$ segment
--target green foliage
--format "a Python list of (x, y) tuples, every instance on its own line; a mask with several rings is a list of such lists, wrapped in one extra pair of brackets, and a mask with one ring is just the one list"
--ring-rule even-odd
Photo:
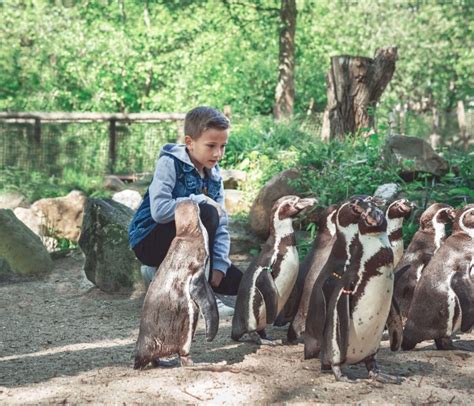
[(0, 172), (0, 191), (17, 191), (23, 194), (30, 203), (42, 198), (64, 196), (72, 190), (79, 190), (92, 197), (110, 197), (110, 193), (102, 188), (103, 180), (103, 176), (89, 176), (71, 169), (65, 169), (62, 177), (51, 176), (46, 178), (44, 173), (36, 171), (27, 171), (16, 168), (6, 168)]
[[(170, 1), (125, 2), (122, 10), (119, 2), (103, 1), (70, 1), (66, 2), (5, 0), (0, 3), (2, 19), (0, 59), (0, 110), (39, 111), (186, 111), (199, 103), (221, 107), (229, 103), (235, 113), (271, 115), (278, 72), (279, 2), (275, 0), (243, 1)], [(400, 49), (395, 75), (383, 96), (381, 107), (387, 113), (398, 103), (431, 103), (442, 109), (452, 109), (458, 100), (472, 100), (473, 82), (471, 68), (474, 62), (471, 11), (469, 1), (397, 2), (389, 7), (382, 0), (353, 2), (304, 0), (297, 2), (298, 14), (296, 41), (296, 111), (304, 114), (313, 99), (315, 111), (322, 111), (326, 103), (325, 77), (332, 56), (342, 54), (372, 56), (377, 47), (394, 44)]]

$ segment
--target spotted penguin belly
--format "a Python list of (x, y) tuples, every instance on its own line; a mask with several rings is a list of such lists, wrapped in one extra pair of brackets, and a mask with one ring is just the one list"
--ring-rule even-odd
[(456, 294), (452, 288), (448, 288), (447, 296), (448, 312), (446, 332), (446, 336), (450, 336), (460, 330), (461, 326), (462, 316), (462, 309), (458, 298)]
[(350, 321), (347, 353), (346, 358), (346, 362), (350, 364), (356, 363), (361, 361), (368, 356), (376, 353), (379, 347), (391, 305), (393, 290), (393, 274), (381, 268), (381, 274), (370, 279), (364, 289), (364, 293), (359, 299), (356, 306), (353, 311)]
[(291, 246), (287, 251), (280, 265), (280, 271), (277, 277), (274, 279), (276, 287), (278, 291), (278, 313), (280, 312), (286, 303), (297, 279), (299, 266), (299, 260), (298, 253), (296, 247)]

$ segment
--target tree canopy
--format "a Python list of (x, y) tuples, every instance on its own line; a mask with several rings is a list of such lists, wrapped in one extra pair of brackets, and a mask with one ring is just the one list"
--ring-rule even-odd
[[(184, 111), (198, 104), (231, 105), (233, 111), (248, 114), (272, 114), (278, 71), (279, 11), (281, 1), (273, 0), (194, 0), (99, 1), (5, 0), (0, 3), (0, 110), (35, 111)], [(326, 101), (325, 75), (330, 65), (330, 56), (342, 54), (373, 56), (376, 48), (395, 44), (400, 52), (394, 77), (382, 99), (382, 104), (390, 108), (398, 103), (411, 103), (419, 107), (433, 105), (446, 110), (454, 109), (458, 100), (472, 101), (474, 55), (472, 5), (471, 1), (363, 1), (297, 0), (298, 20), (296, 32), (295, 112), (304, 112), (314, 103), (313, 109), (323, 111)]]

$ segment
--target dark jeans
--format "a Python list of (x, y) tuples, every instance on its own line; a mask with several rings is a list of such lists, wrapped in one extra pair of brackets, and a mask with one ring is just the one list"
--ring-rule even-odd
[[(150, 266), (159, 267), (167, 254), (170, 245), (176, 234), (175, 221), (164, 224), (159, 224), (141, 241), (133, 248), (136, 256), (143, 264)], [(209, 235), (209, 245), (211, 254), (219, 221), (219, 216), (217, 210), (210, 205), (205, 203), (200, 205), (200, 218)], [(236, 296), (242, 275), (242, 272), (231, 263), (224, 278), (219, 286), (212, 289), (217, 293)], [(212, 271), (212, 254), (210, 260), (210, 268)]]

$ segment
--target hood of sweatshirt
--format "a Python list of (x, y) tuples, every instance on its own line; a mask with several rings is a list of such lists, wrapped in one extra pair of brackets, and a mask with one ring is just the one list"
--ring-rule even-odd
[[(174, 144), (170, 143), (164, 145), (161, 150), (159, 156), (168, 155), (172, 156), (177, 159), (186, 164), (196, 169), (190, 158), (185, 144)], [(204, 168), (207, 175), (212, 179), (217, 181), (221, 180), (220, 170), (218, 164), (211, 169)]]

